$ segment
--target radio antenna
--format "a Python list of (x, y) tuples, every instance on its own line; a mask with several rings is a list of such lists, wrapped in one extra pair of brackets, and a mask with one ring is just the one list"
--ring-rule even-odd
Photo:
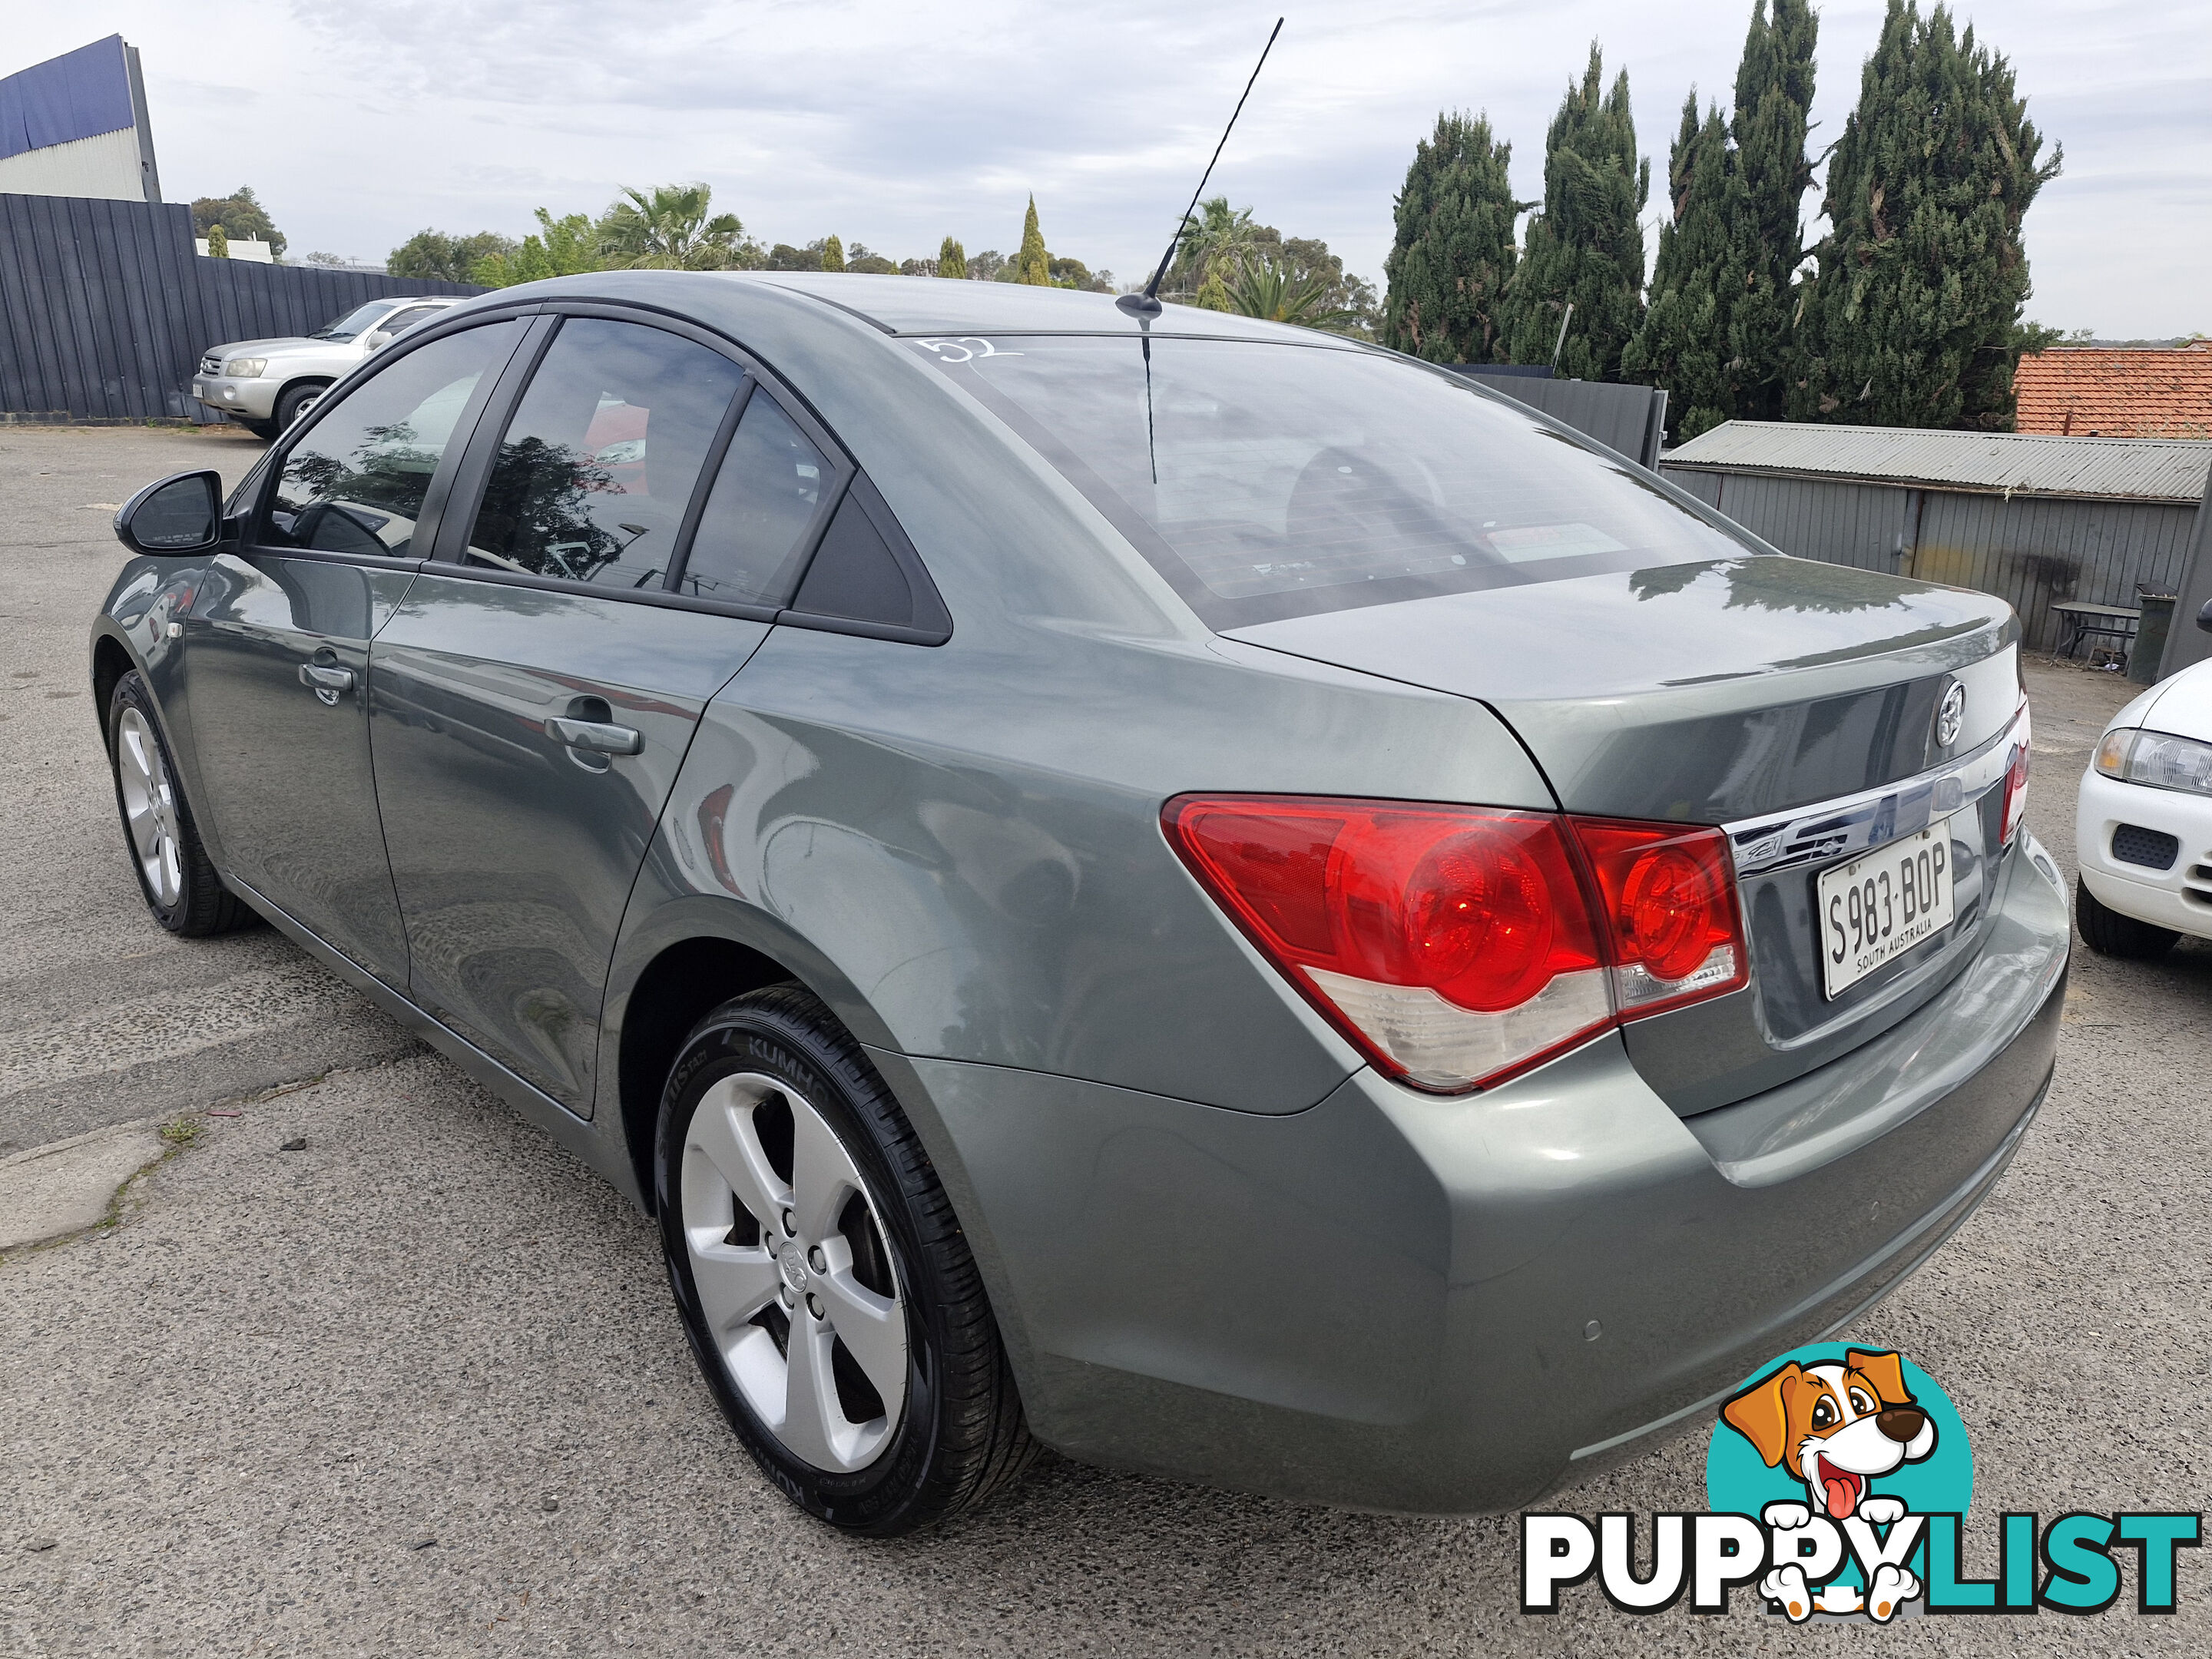
[(1128, 313), (1145, 316), (1157, 315), (1162, 308), (1157, 292), (1188, 228), (1192, 215), (1247, 99), (1283, 26), (1284, 18), (1279, 17), (1209, 163), (1160, 264), (1141, 294), (1121, 295), (1115, 304)]

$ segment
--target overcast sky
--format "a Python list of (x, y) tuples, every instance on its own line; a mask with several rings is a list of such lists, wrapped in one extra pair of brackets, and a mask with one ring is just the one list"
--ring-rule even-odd
[[(1049, 246), (1133, 281), (1155, 262), (1276, 14), (1272, 6), (1133, 0), (1085, 9), (1005, 0), (110, 0), (33, 7), (17, 0), (0, 47), (7, 71), (118, 30), (141, 49), (162, 185), (173, 200), (253, 185), (299, 255), (318, 249), (375, 259), (416, 229), (527, 231), (532, 208), (599, 212), (621, 185), (702, 179), (762, 240), (799, 243), (833, 232), (895, 258), (933, 254), (943, 234), (1010, 252), (1034, 191)], [(1729, 95), (1750, 3), (1656, 6), (1644, 0), (1380, 0), (1379, 4), (1296, 7), (1208, 193), (1225, 193), (1288, 234), (1318, 236), (1378, 286), (1406, 165), (1441, 107), (1485, 110), (1513, 146), (1516, 192), (1540, 195), (1543, 131), (1594, 36), (1630, 76), (1639, 137), (1660, 180), (1683, 95)], [(2014, 65), (2033, 118), (2067, 160), (2026, 222), (2037, 321), (2123, 338), (2212, 329), (2212, 4), (1985, 0), (1958, 8)], [(1829, 0), (1821, 9), (1815, 150), (1839, 133), (1882, 15), (1881, 0)]]

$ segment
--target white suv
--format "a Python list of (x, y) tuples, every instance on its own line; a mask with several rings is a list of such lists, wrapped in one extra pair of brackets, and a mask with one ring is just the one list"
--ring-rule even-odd
[(201, 358), (191, 387), (195, 398), (262, 437), (273, 438), (308, 408), (335, 380), (399, 334), (460, 302), (455, 297), (388, 296), (366, 302), (308, 336), (238, 342), (210, 348)]
[[(2082, 779), (2077, 799), (2076, 846), (2080, 878), (2075, 917), (2085, 942), (2101, 954), (2143, 959), (2164, 954), (2183, 933), (2212, 939), (2212, 659), (2185, 669), (2136, 698), (2114, 717)], [(2211, 605), (2199, 626), (2212, 625)]]

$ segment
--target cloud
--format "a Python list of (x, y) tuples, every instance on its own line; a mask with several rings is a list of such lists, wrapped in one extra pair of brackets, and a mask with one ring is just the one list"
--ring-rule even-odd
[[(165, 187), (180, 196), (254, 185), (295, 243), (376, 257), (417, 228), (527, 230), (532, 207), (597, 212), (621, 185), (702, 179), (763, 239), (801, 242), (833, 231), (898, 256), (933, 252), (941, 236), (1010, 249), (1033, 191), (1050, 246), (1133, 278), (1156, 261), (1273, 20), (1270, 12), (1193, 0), (1152, 0), (1085, 9), (1023, 1), (750, 0), (115, 0), (95, 26), (52, 7), (12, 21), (9, 54), (27, 63), (117, 27), (143, 51)], [(1652, 7), (1635, 0), (1559, 0), (1553, 4), (1399, 0), (1395, 4), (1292, 12), (1212, 185), (1290, 234), (1322, 236), (1358, 271), (1379, 281), (1407, 162), (1441, 109), (1485, 110), (1513, 144), (1516, 192), (1540, 195), (1543, 132), (1594, 37), (1630, 75), (1643, 142), (1658, 175), (1683, 94), (1729, 95), (1750, 6)], [(2180, 10), (2065, 0), (1961, 7), (2014, 62), (2035, 119), (2064, 146), (2068, 165), (2027, 221), (2039, 320), (2131, 335), (2209, 325), (2198, 273), (2211, 263), (2212, 88), (2196, 19)], [(1838, 135), (1881, 23), (1881, 0), (1831, 0), (1823, 7), (1816, 146)]]

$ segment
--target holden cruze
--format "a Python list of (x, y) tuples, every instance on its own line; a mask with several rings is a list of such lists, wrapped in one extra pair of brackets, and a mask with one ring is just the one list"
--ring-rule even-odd
[(1018, 1474), (1032, 1449), (1305, 1499), (1431, 1513), (1512, 1509), (1697, 1415), (1767, 1355), (1845, 1325), (1927, 1256), (1997, 1180), (2048, 1087), (2069, 936), (2057, 872), (2021, 826), (2029, 744), (2014, 620), (1995, 598), (1780, 556), (1648, 471), (1454, 375), (1352, 341), (1203, 311), (1004, 284), (855, 276), (617, 272), (502, 290), (428, 320), (341, 380), (228, 499), (204, 472), (150, 485), (117, 516), (131, 558), (94, 625), (91, 663), (131, 854), (156, 920), (189, 934), (264, 917), (551, 1132), (659, 1219), (675, 1302), (717, 1404), (776, 1485), (835, 1526), (888, 1534), (951, 1514)]

